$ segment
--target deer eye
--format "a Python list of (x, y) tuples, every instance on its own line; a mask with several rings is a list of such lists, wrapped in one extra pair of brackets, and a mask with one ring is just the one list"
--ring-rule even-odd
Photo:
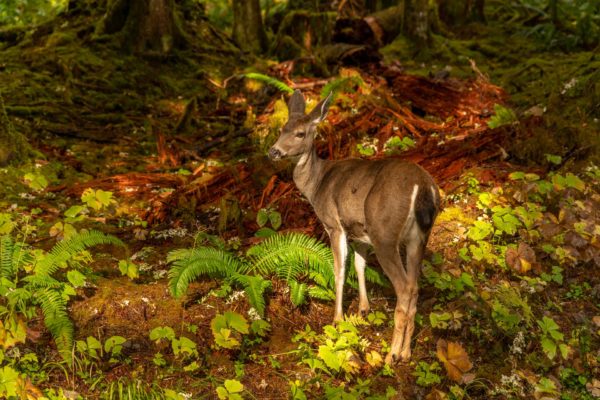
[(304, 131), (299, 131), (301, 132), (297, 132), (295, 135), (296, 138), (300, 138), (301, 139), (305, 138), (306, 134)]

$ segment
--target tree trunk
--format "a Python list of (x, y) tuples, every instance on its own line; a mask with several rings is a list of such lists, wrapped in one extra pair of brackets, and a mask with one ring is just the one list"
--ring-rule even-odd
[(486, 20), (484, 12), (485, 0), (437, 0), (440, 19), (449, 27), (462, 25), (471, 22), (481, 22), (485, 24)]
[(185, 44), (186, 40), (175, 11), (174, 0), (114, 0), (109, 3), (107, 12), (97, 29), (98, 34), (119, 34), (123, 49), (129, 52), (159, 52), (164, 54), (168, 53), (175, 47), (180, 47)]
[(232, 36), (235, 43), (242, 49), (256, 54), (261, 53), (267, 50), (268, 44), (267, 37), (263, 26), (259, 0), (233, 0), (233, 13), (234, 19)]
[(0, 166), (3, 166), (9, 163), (23, 161), (28, 158), (32, 150), (29, 144), (21, 134), (15, 131), (7, 116), (2, 95), (0, 92)]
[(431, 33), (429, 27), (429, 0), (404, 0), (404, 34), (414, 41), (417, 46), (421, 46), (428, 47), (431, 42)]

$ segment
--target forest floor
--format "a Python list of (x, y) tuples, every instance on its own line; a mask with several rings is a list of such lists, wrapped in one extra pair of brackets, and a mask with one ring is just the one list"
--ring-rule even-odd
[[(17, 287), (33, 291), (24, 275), (34, 275), (43, 250), (53, 254), (61, 242), (80, 237), (86, 229), (115, 235), (127, 248), (100, 246), (75, 254), (56, 268), (55, 277), (75, 327), (73, 352), (63, 360), (34, 299), (7, 300), (2, 328), (3, 364), (22, 373), (17, 386), (38, 399), (42, 390), (48, 398), (221, 398), (380, 398), (475, 399), (534, 398), (591, 399), (600, 396), (600, 245), (598, 153), (600, 57), (592, 52), (543, 50), (537, 41), (497, 22), (471, 28), (452, 39), (436, 38), (436, 50), (419, 62), (409, 62), (401, 40), (383, 49), (384, 63), (342, 68), (330, 79), (293, 76), (290, 63), (254, 63), (258, 71), (304, 91), (314, 105), (321, 94), (335, 88), (337, 95), (317, 145), (321, 156), (333, 158), (395, 156), (419, 163), (433, 175), (444, 193), (443, 208), (431, 236), (422, 276), (411, 362), (390, 367), (381, 364), (392, 336), (394, 298), (372, 257), (369, 290), (372, 312), (364, 319), (355, 316), (358, 297), (352, 281), (346, 291), (347, 322), (332, 327), (333, 307), (331, 287), (312, 271), (298, 275), (294, 284), (271, 272), (263, 317), (243, 285), (231, 279), (199, 277), (181, 298), (173, 297), (174, 250), (212, 247), (236, 260), (257, 260), (246, 253), (270, 234), (302, 233), (327, 243), (327, 238), (309, 206), (292, 184), (290, 164), (269, 162), (265, 154), (288, 115), (283, 96), (274, 86), (240, 76), (243, 66), (233, 63), (240, 55), (217, 47), (183, 51), (169, 58), (124, 56), (106, 40), (91, 40), (91, 16), (78, 16), (29, 32), (17, 45), (0, 47), (0, 86), (13, 127), (27, 136), (39, 154), (31, 165), (0, 168), (0, 233), (39, 251), (12, 282), (3, 268), (3, 295)], [(10, 323), (26, 320), (26, 339), (8, 341)], [(214, 326), (225, 320), (227, 335)]]

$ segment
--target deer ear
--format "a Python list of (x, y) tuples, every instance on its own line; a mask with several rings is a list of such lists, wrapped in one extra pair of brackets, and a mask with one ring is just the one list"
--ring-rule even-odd
[(288, 107), (289, 115), (294, 115), (299, 114), (304, 117), (305, 111), (305, 100), (300, 90), (295, 90), (290, 99), (288, 103)]
[(317, 124), (323, 121), (326, 116), (333, 96), (332, 95), (333, 92), (330, 92), (327, 97), (318, 103), (313, 110), (309, 113), (309, 119), (312, 123)]

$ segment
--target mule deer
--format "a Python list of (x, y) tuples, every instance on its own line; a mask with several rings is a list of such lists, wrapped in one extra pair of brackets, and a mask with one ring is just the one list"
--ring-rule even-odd
[(313, 143), (317, 126), (326, 116), (331, 98), (331, 94), (306, 115), (304, 97), (297, 89), (288, 102), (289, 118), (276, 142), (269, 150), (269, 157), (273, 160), (290, 157), (294, 158), (296, 163), (293, 173), (294, 182), (313, 207), (330, 238), (334, 257), (334, 268), (336, 299), (334, 322), (343, 319), (342, 303), (345, 274), (345, 262), (348, 252), (348, 240), (355, 242), (355, 267), (359, 285), (359, 312), (365, 316), (369, 311), (364, 272), (368, 246), (372, 245), (378, 261), (393, 285), (397, 298), (394, 319), (395, 325), (391, 349), (385, 360), (389, 364), (399, 360), (407, 361), (411, 354), (410, 342), (414, 327), (418, 290), (417, 283), (424, 251), (439, 207), (440, 196), (436, 185), (430, 175), (419, 166), (396, 159), (386, 159), (373, 161), (358, 159), (336, 160), (324, 160), (318, 157)]

